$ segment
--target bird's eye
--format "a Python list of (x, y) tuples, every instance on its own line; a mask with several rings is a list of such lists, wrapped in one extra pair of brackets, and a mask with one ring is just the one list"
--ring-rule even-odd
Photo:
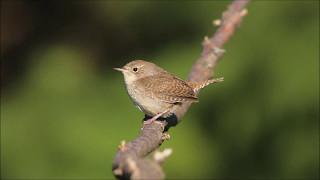
[(133, 68), (133, 71), (136, 72), (138, 71), (138, 68), (134, 67), (136, 68)]

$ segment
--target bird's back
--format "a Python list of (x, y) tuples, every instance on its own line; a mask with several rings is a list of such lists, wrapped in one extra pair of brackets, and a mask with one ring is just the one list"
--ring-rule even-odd
[(140, 84), (144, 89), (147, 93), (145, 95), (156, 99), (157, 100), (168, 103), (172, 104), (179, 103), (186, 101), (196, 101), (197, 99), (192, 87), (190, 86), (184, 81), (170, 74), (165, 73), (157, 75), (151, 76), (150, 76), (137, 80), (137, 84)]

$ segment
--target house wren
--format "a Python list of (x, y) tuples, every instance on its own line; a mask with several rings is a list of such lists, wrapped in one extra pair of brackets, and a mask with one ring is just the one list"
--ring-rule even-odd
[(114, 69), (122, 72), (124, 76), (126, 88), (129, 95), (135, 105), (144, 113), (148, 116), (154, 117), (144, 123), (148, 124), (156, 120), (157, 118), (162, 117), (166, 118), (172, 114), (174, 110), (178, 107), (184, 102), (197, 102), (197, 91), (212, 83), (221, 82), (223, 81), (223, 78), (212, 79), (201, 82), (190, 82), (182, 80), (166, 71), (153, 63), (141, 60), (135, 60), (128, 63), (121, 68), (114, 68)]

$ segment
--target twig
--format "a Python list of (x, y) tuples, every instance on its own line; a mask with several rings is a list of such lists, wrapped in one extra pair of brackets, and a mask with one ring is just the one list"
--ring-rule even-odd
[(161, 165), (165, 160), (166, 159), (172, 154), (172, 149), (168, 148), (166, 149), (162, 150), (164, 151), (159, 151), (157, 150), (153, 155), (153, 160), (157, 162), (157, 163)]
[[(163, 132), (171, 126), (173, 126), (180, 122), (182, 117), (187, 111), (191, 104), (192, 103), (185, 103), (175, 111), (173, 119), (166, 119), (166, 121), (157, 121), (144, 127), (141, 131), (139, 136), (134, 140), (125, 144), (122, 143), (115, 157), (112, 168), (115, 176), (120, 179), (164, 179), (164, 173), (160, 165), (171, 153), (162, 154), (161, 160), (150, 159), (146, 158), (147, 155), (157, 149), (168, 136)], [(234, 0), (223, 14), (221, 19), (215, 21), (219, 27), (216, 33), (211, 38), (205, 37), (203, 44), (203, 50), (200, 58), (194, 64), (188, 78), (189, 81), (197, 82), (206, 80), (212, 77), (213, 69), (216, 65), (219, 59), (225, 51), (222, 47), (230, 38), (234, 33), (236, 29), (240, 24), (243, 17), (247, 14), (247, 10), (245, 8), (249, 1), (250, 0)]]

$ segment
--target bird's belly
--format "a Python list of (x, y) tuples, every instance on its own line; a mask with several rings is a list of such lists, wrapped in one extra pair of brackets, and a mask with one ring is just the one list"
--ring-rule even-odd
[(150, 116), (153, 116), (166, 110), (172, 105), (170, 104), (159, 101), (156, 100), (152, 98), (144, 96), (141, 97), (138, 97), (135, 102), (135, 103), (139, 108), (142, 111), (146, 114)]
[[(163, 102), (151, 97), (145, 95), (141, 95), (138, 93), (128, 89), (128, 92), (132, 100), (137, 107), (148, 116), (153, 116), (159, 113), (163, 112), (172, 106), (172, 104), (167, 103)], [(167, 114), (163, 115), (166, 116), (166, 115)]]

